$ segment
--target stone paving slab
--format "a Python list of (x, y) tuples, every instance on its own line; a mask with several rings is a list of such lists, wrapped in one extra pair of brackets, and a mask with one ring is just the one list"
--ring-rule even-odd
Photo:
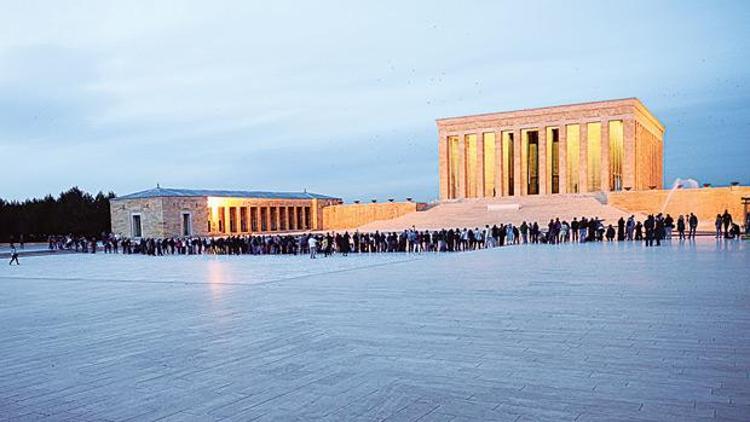
[(103, 421), (340, 420), (344, 421), (591, 420), (748, 420), (750, 409), (750, 244), (702, 239), (650, 249), (634, 244), (550, 245), (512, 247), (450, 255), (370, 255), (311, 260), (305, 257), (166, 257), (67, 255), (25, 258), (20, 266), (0, 269), (0, 420)]

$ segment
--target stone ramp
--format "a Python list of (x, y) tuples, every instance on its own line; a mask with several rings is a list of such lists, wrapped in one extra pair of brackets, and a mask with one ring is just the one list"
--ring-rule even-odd
[[(477, 227), (510, 222), (517, 225), (524, 221), (531, 222), (535, 221), (544, 227), (551, 218), (559, 217), (563, 220), (571, 221), (574, 216), (579, 219), (583, 216), (590, 217), (595, 216), (614, 226), (620, 217), (626, 218), (633, 214), (614, 207), (604, 204), (593, 194), (562, 194), (550, 196), (534, 196), (507, 198), (477, 199), (467, 199), (440, 203), (424, 211), (411, 213), (395, 219), (376, 221), (359, 227), (359, 231), (387, 230), (385, 231), (400, 230), (414, 226), (420, 229), (434, 229), (454, 227)], [(636, 218), (643, 220), (643, 215), (637, 213)]]

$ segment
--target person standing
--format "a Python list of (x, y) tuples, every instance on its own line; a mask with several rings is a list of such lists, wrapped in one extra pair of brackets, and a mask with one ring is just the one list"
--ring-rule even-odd
[(721, 217), (723, 226), (724, 228), (724, 237), (729, 237), (729, 229), (732, 225), (733, 221), (731, 214), (729, 213), (727, 209), (725, 209), (725, 211)]
[(695, 238), (698, 222), (698, 218), (691, 211), (688, 221), (689, 230), (688, 237), (693, 239)]
[(715, 234), (715, 238), (720, 238), (721, 236), (722, 220), (723, 222), (722, 216), (721, 214), (717, 214), (715, 221), (715, 230), (716, 230)]
[(631, 241), (634, 240), (634, 232), (636, 224), (633, 214), (628, 219), (626, 225), (626, 230), (627, 240)]
[(578, 242), (579, 236), (578, 238), (579, 232), (579, 223), (576, 218), (577, 217), (573, 217), (573, 219), (570, 225), (572, 236), (572, 237), (571, 241), (575, 243)]
[(11, 258), (9, 264), (10, 265), (12, 265), (15, 261), (16, 265), (20, 265), (18, 258), (19, 255), (14, 245), (12, 243), (10, 252), (11, 254)]
[(644, 223), (645, 235), (646, 247), (649, 247), (653, 245), (654, 225), (654, 219), (653, 215), (649, 215)]
[(314, 236), (310, 235), (308, 238), (307, 242), (310, 252), (310, 258), (312, 259), (316, 259), (317, 247), (317, 240)]
[(684, 240), (685, 238), (685, 228), (686, 228), (685, 224), (685, 220), (682, 214), (678, 218), (677, 223), (677, 227), (678, 235), (680, 240)]
[(663, 221), (664, 225), (664, 238), (670, 240), (671, 240), (672, 236), (672, 233), (674, 225), (674, 219), (669, 215), (671, 214), (666, 214), (666, 216)]
[(653, 235), (656, 241), (656, 246), (661, 246), (661, 241), (665, 235), (665, 227), (663, 215), (659, 214), (655, 221), (655, 227)]

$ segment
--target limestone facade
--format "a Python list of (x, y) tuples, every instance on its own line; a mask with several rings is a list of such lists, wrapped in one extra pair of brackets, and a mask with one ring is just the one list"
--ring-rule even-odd
[(252, 193), (232, 196), (231, 192), (215, 191), (221, 195), (193, 195), (188, 191), (156, 188), (152, 190), (112, 199), (110, 205), (112, 232), (121, 236), (134, 238), (145, 237), (159, 238), (189, 236), (222, 236), (256, 234), (273, 234), (317, 230), (321, 230), (323, 226), (323, 207), (342, 203), (340, 199), (321, 195), (293, 194), (286, 198), (284, 193), (274, 194), (265, 193), (253, 198)]
[(678, 189), (673, 192), (669, 190), (656, 190), (629, 192), (611, 192), (607, 194), (608, 204), (628, 212), (650, 214), (662, 213), (669, 214), (675, 219), (680, 215), (686, 215), (693, 212), (698, 218), (701, 229), (712, 231), (716, 215), (728, 210), (738, 224), (743, 225), (745, 219), (742, 198), (750, 197), (750, 186), (731, 186), (729, 187), (714, 187), (694, 189)]
[(637, 98), (623, 99), (449, 118), (438, 119), (439, 191), (441, 200), (605, 191), (662, 189), (663, 143), (664, 127)]
[(428, 205), (421, 203), (407, 201), (405, 202), (392, 202), (360, 204), (344, 204), (328, 206), (322, 209), (323, 217), (323, 230), (336, 230), (356, 228), (375, 221), (390, 220), (418, 211), (422, 211)]

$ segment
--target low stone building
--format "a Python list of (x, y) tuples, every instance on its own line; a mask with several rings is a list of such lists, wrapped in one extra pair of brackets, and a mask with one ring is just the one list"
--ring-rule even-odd
[(262, 234), (319, 230), (323, 228), (323, 207), (342, 203), (342, 199), (308, 192), (273, 192), (178, 189), (158, 187), (111, 199), (110, 205), (112, 232), (121, 236), (137, 238), (144, 237), (162, 238), (176, 236), (222, 236), (248, 234)]

